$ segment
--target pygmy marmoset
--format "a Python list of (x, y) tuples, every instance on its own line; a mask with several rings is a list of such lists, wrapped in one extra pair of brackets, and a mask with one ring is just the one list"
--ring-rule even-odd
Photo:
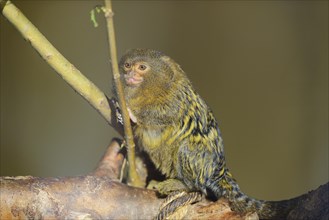
[(139, 141), (139, 145), (146, 151), (157, 168), (168, 178), (158, 185), (159, 192), (165, 195), (177, 190), (200, 191), (207, 196), (217, 198), (224, 197), (229, 200), (232, 208), (239, 212), (257, 212), (261, 219), (278, 218), (284, 218), (297, 201), (291, 200), (274, 202), (270, 201), (257, 200), (249, 197), (242, 192), (226, 166), (225, 161), (222, 138), (214, 115), (201, 97), (195, 91), (185, 73), (175, 61), (161, 52), (148, 49), (131, 49), (121, 59), (119, 67), (124, 86), (124, 93), (131, 116), (136, 123), (134, 130), (134, 134)]

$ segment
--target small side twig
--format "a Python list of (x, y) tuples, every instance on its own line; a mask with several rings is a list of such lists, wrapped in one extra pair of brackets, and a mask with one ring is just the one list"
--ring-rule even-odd
[(135, 146), (133, 137), (133, 133), (131, 127), (130, 118), (128, 113), (126, 104), (125, 99), (123, 93), (123, 87), (121, 83), (118, 65), (116, 49), (115, 32), (114, 33), (113, 12), (112, 7), (111, 0), (105, 0), (105, 15), (107, 23), (108, 35), (109, 45), (109, 49), (111, 57), (111, 61), (114, 81), (117, 91), (119, 104), (121, 107), (124, 125), (124, 130), (128, 153), (129, 174), (129, 184), (136, 186), (143, 186), (144, 184), (140, 179), (136, 171), (135, 158)]

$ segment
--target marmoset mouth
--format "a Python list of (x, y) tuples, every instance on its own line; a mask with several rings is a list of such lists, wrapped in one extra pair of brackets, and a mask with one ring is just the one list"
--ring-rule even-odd
[(131, 77), (127, 76), (126, 78), (125, 76), (126, 84), (129, 85), (136, 85), (140, 84), (143, 80), (143, 78), (135, 77)]

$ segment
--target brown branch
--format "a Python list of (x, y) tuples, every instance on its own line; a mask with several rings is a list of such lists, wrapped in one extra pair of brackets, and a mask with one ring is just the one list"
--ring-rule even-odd
[(135, 219), (137, 215), (140, 219), (151, 219), (156, 212), (160, 201), (157, 198), (154, 192), (131, 187), (112, 180), (108, 177), (86, 176), (80, 176), (76, 177), (47, 178), (27, 177), (0, 177), (1, 184), (0, 213), (0, 219), (26, 218), (31, 219), (87, 219)]
[[(40, 178), (28, 176), (24, 177), (0, 177), (0, 219), (20, 219), (24, 218), (35, 219), (144, 219), (152, 219), (157, 215), (159, 207), (163, 200), (158, 198), (154, 191), (131, 187), (118, 182), (117, 178), (121, 168), (122, 160), (119, 144), (116, 140), (113, 140), (103, 158), (94, 172), (89, 175), (73, 177), (47, 178)], [(179, 218), (190, 219), (224, 219), (228, 220), (251, 219), (258, 219), (256, 213), (248, 213), (244, 215), (240, 215), (231, 211), (226, 200), (222, 199), (216, 202), (211, 202), (203, 198), (201, 202), (185, 207), (184, 210), (179, 210)], [(288, 219), (328, 219), (329, 215), (328, 188), (328, 183), (315, 190), (310, 192), (305, 196), (300, 197), (299, 205), (289, 214)]]
[[(41, 178), (28, 176), (22, 177), (0, 177), (0, 219), (26, 218), (31, 219), (134, 219), (152, 219), (157, 215), (162, 199), (159, 199), (154, 191), (131, 187), (121, 183), (117, 179), (122, 165), (123, 157), (120, 151), (120, 145), (118, 140), (114, 139), (109, 146), (98, 166), (90, 175), (73, 177), (47, 178)], [(180, 213), (182, 217), (205, 219), (209, 219), (215, 216), (227, 219), (246, 219), (231, 211), (226, 201), (221, 201), (214, 203), (207, 201), (190, 206), (185, 207)]]
[(108, 177), (114, 180), (116, 179), (118, 180), (121, 174), (121, 170), (123, 163), (125, 155), (124, 156), (122, 152), (121, 145), (122, 141), (118, 139), (114, 138), (110, 144), (102, 158), (98, 164), (97, 168), (93, 171), (90, 175), (101, 177)]
[(114, 139), (109, 146), (95, 171), (86, 176), (52, 178), (40, 178), (28, 176), (24, 177), (0, 177), (0, 181), (1, 185), (0, 190), (0, 219), (24, 218), (35, 219), (45, 218), (66, 219), (114, 219), (123, 218), (135, 219), (136, 215), (143, 219), (151, 219), (156, 212), (161, 201), (157, 197), (154, 191), (140, 189), (127, 186), (118, 182), (118, 177), (120, 172), (123, 159), (123, 155), (120, 151), (120, 141)]
[(135, 146), (132, 129), (131, 127), (130, 118), (128, 113), (123, 91), (123, 87), (121, 83), (118, 65), (116, 49), (115, 33), (114, 29), (113, 18), (114, 14), (112, 8), (111, 0), (105, 0), (105, 15), (107, 23), (108, 35), (109, 45), (109, 49), (111, 56), (112, 63), (113, 77), (115, 85), (117, 91), (119, 104), (121, 108), (124, 125), (124, 130), (128, 153), (128, 158), (129, 170), (128, 174), (129, 180), (128, 178), (129, 183), (133, 186), (143, 187), (144, 185), (140, 179), (136, 171), (135, 156)]

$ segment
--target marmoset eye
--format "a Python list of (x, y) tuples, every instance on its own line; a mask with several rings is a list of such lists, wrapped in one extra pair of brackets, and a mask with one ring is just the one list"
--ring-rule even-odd
[(131, 64), (129, 63), (125, 63), (124, 66), (126, 68), (130, 68), (131, 66)]
[(140, 66), (139, 64), (139, 69), (142, 70), (146, 70), (147, 68), (147, 66), (142, 64)]

